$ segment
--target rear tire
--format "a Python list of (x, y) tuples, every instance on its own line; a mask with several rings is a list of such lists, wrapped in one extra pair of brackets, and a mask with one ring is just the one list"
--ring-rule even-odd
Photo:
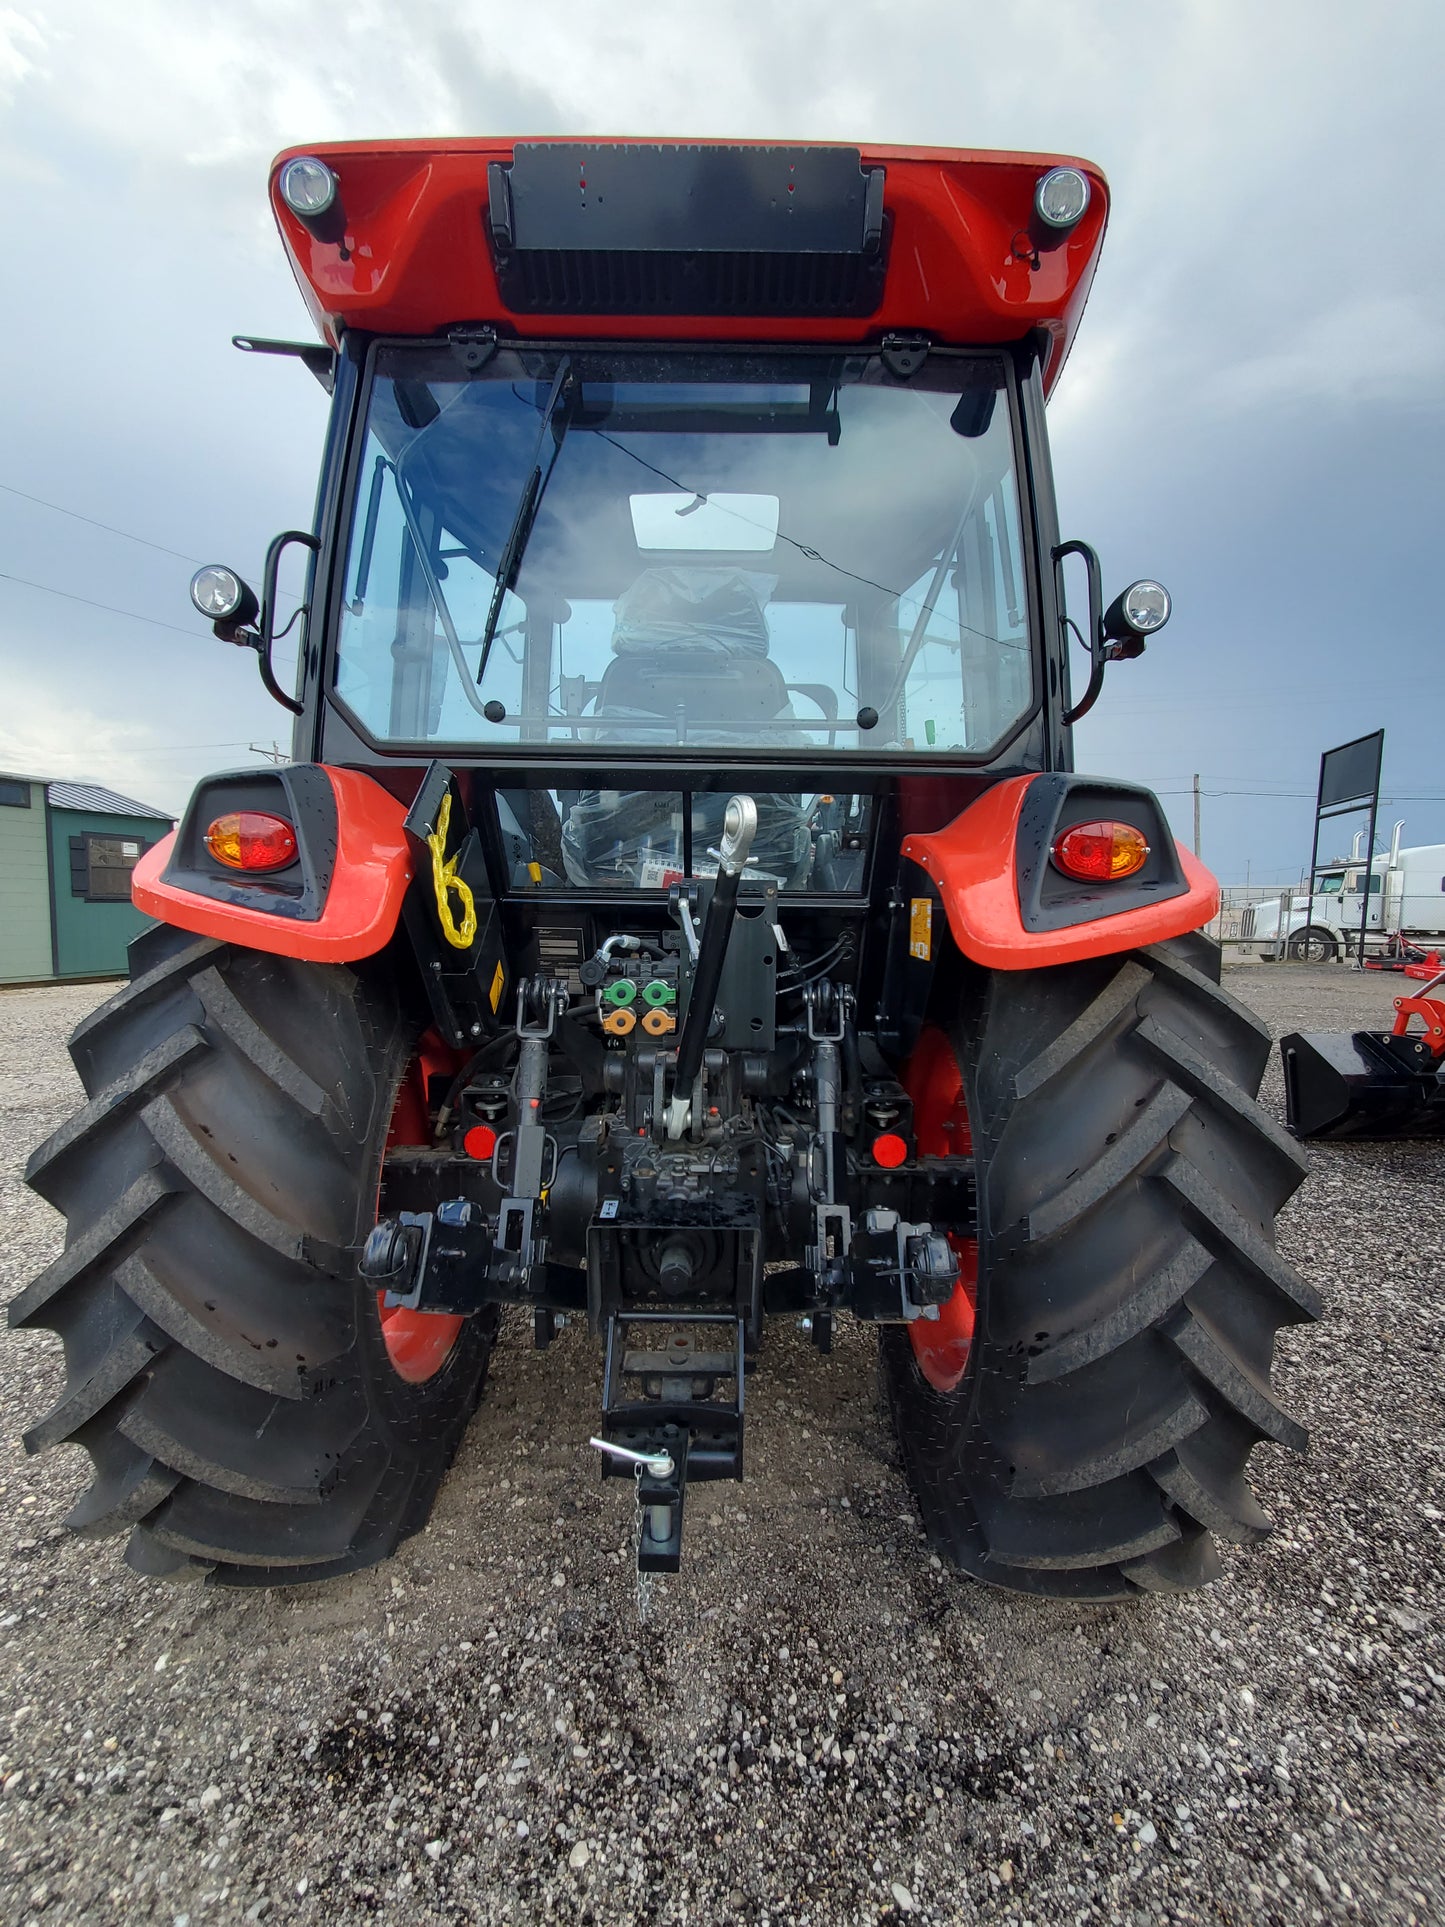
[(48, 1325), (64, 1340), (66, 1381), (59, 1403), (26, 1434), (28, 1451), (74, 1441), (89, 1450), (96, 1475), (65, 1523), (87, 1536), (130, 1532), (127, 1563), (149, 1575), (261, 1586), (327, 1578), (375, 1563), (422, 1526), (480, 1393), (496, 1318), (468, 1319), (421, 1383), (404, 1377), (388, 1353), (375, 1292), (358, 1281), (354, 1257), (372, 1221), (393, 1104), (417, 1036), (386, 976), (268, 956), (163, 929), (153, 934), (142, 975), (78, 1026), (69, 1046), (90, 1102), (33, 1154), (26, 1180), (68, 1218), (65, 1252), (10, 1305), (12, 1326)]
[(1247, 1456), (1262, 1437), (1303, 1450), (1307, 1433), (1275, 1400), (1269, 1373), (1277, 1328), (1319, 1316), (1320, 1301), (1275, 1252), (1273, 1218), (1307, 1168), (1296, 1146), (1253, 1103), (1271, 1043), (1261, 1024), (1218, 987), (1218, 949), (1196, 936), (1120, 957), (1041, 971), (965, 974), (949, 1034), (963, 1077), (978, 1167), (979, 1257), (975, 1334), (964, 1376), (951, 1391), (928, 1382), (907, 1327), (883, 1329), (882, 1374), (908, 1477), (933, 1544), (963, 1570), (1005, 1588), (1077, 1599), (1115, 1599), (1206, 1584), (1219, 1571), (1214, 1539), (1257, 1541), (1270, 1524), (1244, 1479)]

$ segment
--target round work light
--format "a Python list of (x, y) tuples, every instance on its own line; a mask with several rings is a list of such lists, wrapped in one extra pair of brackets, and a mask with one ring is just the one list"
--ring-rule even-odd
[(1171, 598), (1163, 585), (1151, 579), (1142, 579), (1131, 584), (1123, 593), (1121, 614), (1128, 626), (1138, 634), (1147, 635), (1161, 629), (1168, 620), (1171, 612)]
[(337, 177), (325, 163), (315, 157), (301, 156), (288, 161), (280, 172), (278, 186), (281, 197), (289, 209), (301, 220), (313, 220), (327, 212), (336, 200), (338, 189)]
[(245, 598), (245, 586), (235, 572), (221, 565), (206, 565), (195, 572), (190, 583), (190, 597), (197, 611), (208, 620), (225, 621), (237, 615)]
[(1037, 184), (1035, 195), (1035, 207), (1038, 217), (1047, 227), (1060, 232), (1073, 228), (1084, 215), (1090, 200), (1090, 185), (1085, 175), (1077, 168), (1066, 166), (1052, 169), (1041, 177)]

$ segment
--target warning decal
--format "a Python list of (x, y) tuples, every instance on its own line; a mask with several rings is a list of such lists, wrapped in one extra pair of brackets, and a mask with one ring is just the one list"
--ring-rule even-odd
[(926, 962), (931, 962), (932, 942), (932, 903), (930, 898), (913, 898), (910, 902), (909, 937), (909, 953), (911, 957)]

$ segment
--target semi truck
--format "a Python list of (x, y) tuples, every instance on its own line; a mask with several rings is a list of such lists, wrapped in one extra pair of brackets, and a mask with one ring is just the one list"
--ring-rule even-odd
[(1366, 956), (1379, 955), (1401, 942), (1428, 945), (1445, 941), (1445, 842), (1401, 849), (1403, 820), (1395, 823), (1388, 852), (1377, 855), (1367, 864), (1357, 845), (1353, 855), (1320, 864), (1315, 873), (1313, 894), (1304, 888), (1293, 893), (1285, 913), (1285, 897), (1247, 907), (1240, 935), (1257, 943), (1262, 954), (1323, 962), (1352, 957), (1358, 952), (1363, 912)]

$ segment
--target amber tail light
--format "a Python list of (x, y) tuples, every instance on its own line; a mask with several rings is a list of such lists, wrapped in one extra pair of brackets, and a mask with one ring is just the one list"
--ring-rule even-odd
[(214, 860), (233, 869), (251, 872), (265, 872), (281, 869), (296, 860), (298, 846), (294, 827), (282, 818), (260, 811), (239, 811), (224, 814), (212, 821), (205, 833), (205, 846)]
[(1117, 820), (1096, 820), (1071, 826), (1056, 837), (1051, 850), (1052, 862), (1064, 874), (1079, 881), (1117, 881), (1136, 874), (1149, 858), (1150, 847), (1144, 835), (1132, 825)]

